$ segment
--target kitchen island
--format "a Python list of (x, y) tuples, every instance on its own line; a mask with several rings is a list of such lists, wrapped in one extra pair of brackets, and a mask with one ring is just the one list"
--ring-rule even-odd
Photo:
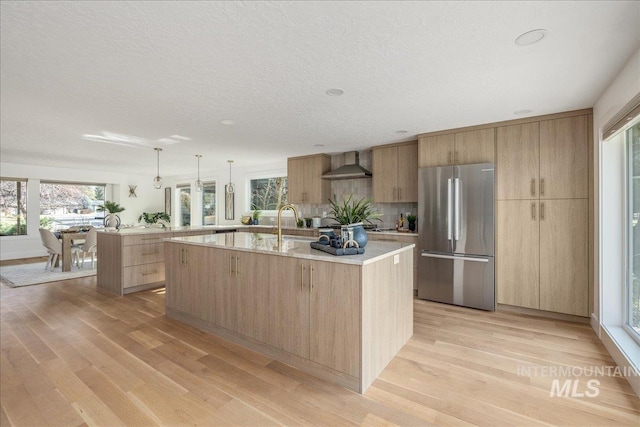
[(413, 244), (369, 242), (363, 255), (336, 256), (310, 248), (311, 239), (287, 237), (279, 247), (274, 235), (237, 232), (224, 234), (173, 238), (165, 241), (166, 277), (166, 315), (254, 350), (313, 375), (361, 393), (369, 386), (413, 334)]
[(163, 286), (165, 277), (164, 239), (176, 236), (202, 235), (237, 231), (238, 226), (185, 226), (183, 227), (134, 227), (99, 231), (97, 235), (97, 248), (98, 258), (97, 275), (97, 288), (120, 295)]

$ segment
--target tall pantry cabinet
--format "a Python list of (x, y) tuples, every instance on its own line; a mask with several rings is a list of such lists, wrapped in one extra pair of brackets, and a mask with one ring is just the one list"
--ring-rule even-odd
[(497, 210), (496, 263), (497, 303), (581, 316), (589, 316), (589, 174), (589, 139), (590, 114), (583, 114), (497, 127), (496, 134), (496, 188)]

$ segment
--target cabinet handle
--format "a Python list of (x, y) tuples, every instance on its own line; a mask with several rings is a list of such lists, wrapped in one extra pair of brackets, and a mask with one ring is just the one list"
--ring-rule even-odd
[(458, 160), (458, 153), (457, 149), (454, 153), (454, 164), (457, 164)]
[(531, 204), (531, 212), (532, 220), (536, 221), (536, 213), (535, 215), (536, 209), (536, 204), (535, 202)]
[(535, 178), (532, 178), (531, 181), (531, 195), (534, 196), (535, 196)]
[(304, 269), (304, 264), (301, 264), (301, 291), (305, 290), (304, 289), (304, 273), (305, 267)]
[(157, 251), (153, 251), (155, 252), (151, 252), (141, 253), (142, 256), (155, 255), (160, 253)]
[(310, 267), (310, 291), (313, 292), (313, 286), (314, 288), (313, 281), (313, 269), (314, 271), (312, 264)]
[(543, 220), (544, 220), (544, 202), (541, 202), (540, 205), (540, 219)]
[(452, 158), (451, 160), (452, 154), (450, 150), (448, 153), (448, 161), (447, 159), (448, 164), (451, 164), (452, 162)]
[(232, 263), (233, 255), (230, 255), (229, 260), (230, 260), (229, 265), (229, 276), (232, 277), (233, 272), (233, 268)]
[(150, 238), (141, 238), (142, 241), (154, 240), (158, 240), (160, 239), (156, 237), (152, 237)]
[(402, 195), (401, 191), (401, 187), (398, 187), (398, 199), (396, 200), (400, 201), (402, 198), (401, 193)]
[(540, 182), (540, 193), (543, 197), (544, 193), (544, 185), (545, 181), (543, 177)]
[(392, 198), (394, 201), (397, 200), (397, 188), (395, 187), (393, 187), (392, 194)]
[(142, 276), (146, 276), (150, 275), (157, 274), (157, 271), (152, 271), (154, 272), (142, 273), (141, 274)]
[(235, 257), (235, 273), (237, 278), (239, 273), (238, 268), (238, 261), (239, 257), (237, 254)]

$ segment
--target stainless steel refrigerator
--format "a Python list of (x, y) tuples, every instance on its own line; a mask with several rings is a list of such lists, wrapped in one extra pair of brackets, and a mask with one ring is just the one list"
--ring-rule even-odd
[(419, 169), (419, 190), (418, 217), (420, 260), (418, 266), (418, 298), (487, 310), (495, 310), (494, 251), (494, 163), (466, 165), (423, 168)]

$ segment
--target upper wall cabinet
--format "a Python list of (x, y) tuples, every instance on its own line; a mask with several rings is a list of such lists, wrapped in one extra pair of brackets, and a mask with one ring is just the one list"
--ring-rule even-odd
[(317, 155), (298, 157), (288, 159), (288, 203), (311, 203), (316, 204), (327, 203), (331, 190), (331, 181), (322, 179), (322, 175), (331, 170), (331, 157), (322, 153)]
[(588, 116), (584, 115), (501, 127), (497, 128), (497, 200), (588, 198)]
[(419, 167), (445, 166), (447, 165), (481, 163), (489, 163), (494, 162), (494, 158), (495, 130), (492, 128), (486, 129), (431, 136), (423, 136), (419, 138)]
[(388, 203), (403, 202), (417, 202), (417, 164), (418, 145), (416, 141), (409, 143), (373, 148), (373, 200), (376, 202)]

